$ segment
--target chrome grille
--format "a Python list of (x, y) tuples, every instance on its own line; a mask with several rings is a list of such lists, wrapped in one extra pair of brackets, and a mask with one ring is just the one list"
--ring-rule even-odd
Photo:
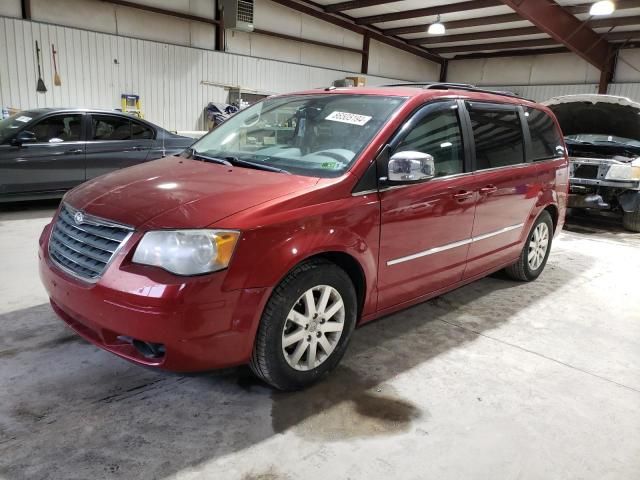
[(52, 230), (49, 242), (49, 253), (52, 260), (64, 270), (76, 276), (89, 281), (97, 281), (117, 251), (133, 231), (130, 227), (114, 223), (82, 213), (83, 220), (78, 223), (73, 217), (79, 212), (68, 205), (62, 204), (56, 223)]

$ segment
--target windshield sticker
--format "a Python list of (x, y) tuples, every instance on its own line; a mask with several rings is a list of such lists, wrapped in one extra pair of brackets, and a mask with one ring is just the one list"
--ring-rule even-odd
[(370, 121), (372, 117), (370, 116), (363, 115), (345, 112), (335, 111), (324, 119), (327, 120), (350, 124), (354, 125), (363, 126)]
[(337, 162), (333, 161), (331, 162), (324, 162), (321, 164), (321, 168), (325, 169), (329, 169), (334, 170), (338, 168), (338, 166)]
[(21, 123), (26, 123), (32, 120), (32, 118), (27, 116), (21, 116), (17, 118), (16, 117), (16, 121), (23, 122)]

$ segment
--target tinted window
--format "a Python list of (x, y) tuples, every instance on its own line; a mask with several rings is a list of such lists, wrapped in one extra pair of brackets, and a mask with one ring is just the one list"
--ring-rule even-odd
[(486, 106), (476, 108), (472, 106), (469, 111), (474, 136), (476, 153), (476, 170), (519, 164), (524, 162), (524, 146), (521, 126), (517, 110), (493, 108)]
[(131, 120), (121, 117), (104, 115), (104, 116), (95, 115), (92, 117), (93, 133), (92, 140), (131, 140)]
[(542, 160), (556, 157), (564, 154), (564, 149), (561, 136), (554, 122), (545, 112), (532, 108), (528, 108), (525, 112), (531, 137), (531, 150), (532, 160)]
[(432, 155), (434, 159), (436, 176), (444, 176), (463, 172), (463, 145), (457, 110), (444, 110), (430, 114), (411, 130), (397, 148), (395, 152), (404, 151), (416, 151)]
[(72, 141), (79, 141), (81, 138), (81, 115), (76, 114), (74, 115), (58, 115), (46, 118), (28, 129), (35, 134), (37, 142), (41, 142), (58, 143)]
[(143, 124), (139, 123), (135, 121), (132, 121), (132, 139), (154, 139), (154, 134), (153, 129)]

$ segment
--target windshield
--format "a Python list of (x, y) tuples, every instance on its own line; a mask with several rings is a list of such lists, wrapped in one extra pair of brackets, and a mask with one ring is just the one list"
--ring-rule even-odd
[(242, 166), (242, 161), (254, 163), (297, 174), (319, 177), (335, 177), (344, 173), (405, 98), (364, 95), (328, 94), (293, 96), (267, 99), (236, 114), (191, 147), (196, 154), (228, 160)]
[(9, 117), (0, 121), (0, 144), (5, 143), (8, 139), (12, 138), (14, 134), (28, 123), (36, 116), (33, 112), (23, 111)]
[(618, 136), (614, 135), (598, 134), (575, 134), (573, 135), (567, 135), (565, 138), (569, 140), (578, 142), (599, 143), (613, 143), (624, 144), (636, 147), (640, 147), (640, 141), (628, 138)]

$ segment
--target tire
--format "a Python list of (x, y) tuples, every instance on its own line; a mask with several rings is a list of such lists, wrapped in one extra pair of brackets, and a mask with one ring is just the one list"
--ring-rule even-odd
[(633, 232), (640, 233), (640, 209), (630, 212), (623, 212), (623, 224), (624, 228), (628, 230)]
[[(357, 309), (357, 299), (354, 286), (346, 272), (333, 263), (320, 259), (314, 259), (303, 263), (294, 268), (275, 289), (264, 310), (256, 336), (250, 367), (256, 376), (277, 389), (287, 391), (297, 390), (311, 385), (337, 366), (345, 352), (356, 323)], [(327, 299), (322, 307), (323, 299), (326, 294)], [(323, 311), (330, 316), (324, 318)], [(336, 314), (331, 312), (337, 308)]]
[[(551, 250), (553, 234), (553, 222), (551, 216), (547, 211), (543, 211), (538, 217), (534, 223), (527, 237), (527, 239), (517, 262), (505, 269), (506, 274), (512, 279), (522, 281), (534, 281), (542, 272), (546, 264)], [(542, 252), (542, 241), (536, 240), (536, 234), (538, 237), (546, 231), (546, 246)], [(536, 252), (533, 258), (531, 262), (529, 257), (532, 252)]]

